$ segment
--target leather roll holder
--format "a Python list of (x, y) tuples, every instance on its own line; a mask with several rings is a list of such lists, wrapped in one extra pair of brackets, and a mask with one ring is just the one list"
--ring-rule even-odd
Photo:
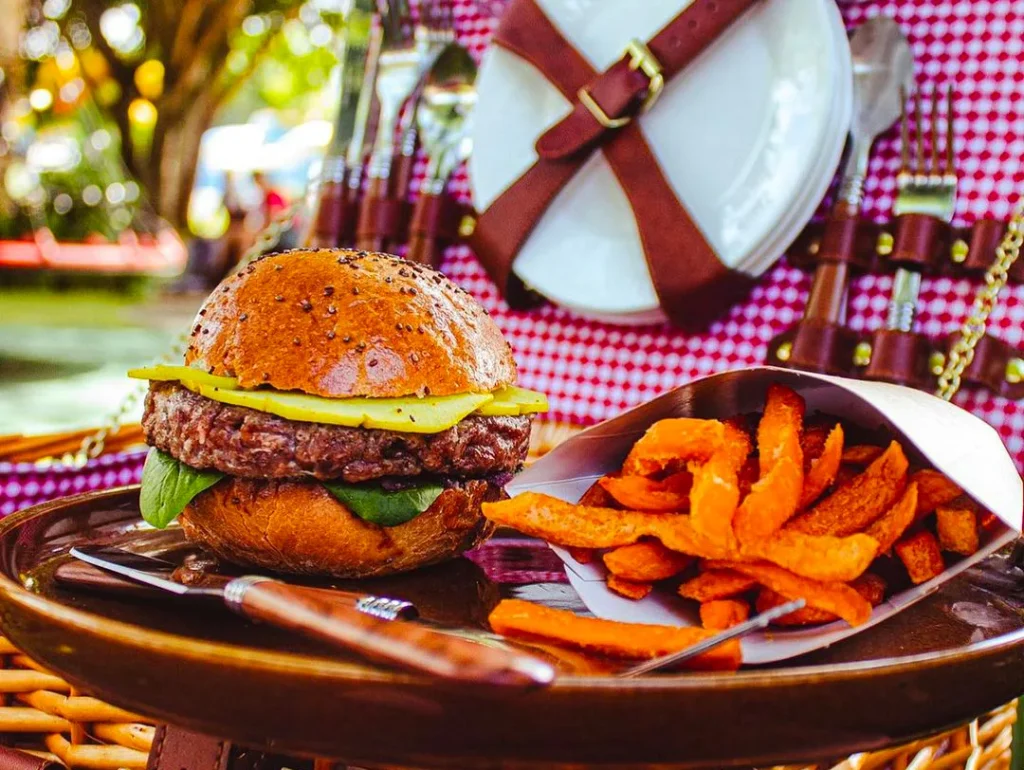
[(412, 163), (405, 155), (396, 159), (393, 181), (370, 179), (361, 190), (348, 185), (347, 172), (322, 183), (308, 245), (321, 248), (354, 247), (369, 251), (397, 251), (404, 243), (409, 245), (409, 258), (437, 267), (443, 249), (460, 239), (460, 229), (473, 213), (471, 207), (456, 200), (447, 189), (438, 194), (420, 194), (410, 202), (407, 195)]
[[(852, 250), (845, 259), (841, 252), (834, 254), (838, 261), (847, 261), (855, 274), (891, 274), (900, 265), (912, 264), (925, 276), (980, 277), (992, 263), (1006, 229), (1006, 222), (992, 219), (980, 219), (970, 227), (955, 228), (939, 220), (922, 215), (906, 215), (884, 223), (860, 220), (852, 237)], [(821, 261), (825, 221), (816, 221), (808, 225), (789, 249), (787, 260), (790, 265), (812, 272)], [(1019, 260), (1010, 270), (1010, 284), (1024, 284), (1024, 260)], [(900, 220), (907, 220), (912, 223), (901, 236)]]
[[(897, 267), (907, 267), (928, 275), (978, 279), (992, 263), (1006, 228), (1005, 223), (985, 218), (968, 228), (955, 228), (926, 215), (904, 215), (889, 223), (857, 222), (827, 229), (824, 222), (809, 225), (790, 249), (788, 262), (803, 269), (813, 270), (822, 264), (846, 264), (853, 274), (894, 272)], [(855, 378), (885, 381), (933, 391), (957, 333), (948, 338), (934, 338), (918, 333), (883, 329), (860, 333), (840, 324), (806, 317), (770, 342), (766, 363), (790, 368), (811, 370)], [(1018, 349), (988, 334), (978, 343), (973, 360), (962, 377), (967, 386), (984, 388), (1009, 399), (1024, 399), (1024, 349)], [(1024, 262), (1018, 261), (1010, 271), (1010, 283), (1024, 283)]]
[(418, 195), (413, 202), (386, 197), (365, 197), (360, 201), (356, 228), (353, 234), (357, 247), (368, 250), (394, 250), (406, 243), (409, 247), (407, 258), (437, 267), (444, 248), (459, 240), (461, 222), (472, 213), (470, 207), (457, 201), (447, 190), (439, 195)]

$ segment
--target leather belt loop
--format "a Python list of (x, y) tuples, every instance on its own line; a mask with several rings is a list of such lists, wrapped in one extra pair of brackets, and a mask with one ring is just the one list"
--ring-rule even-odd
[(977, 221), (971, 230), (968, 249), (963, 262), (963, 267), (968, 270), (977, 271), (984, 271), (993, 263), (997, 249), (1001, 242), (1006, 228), (1006, 222), (989, 219), (983, 219)]
[[(606, 138), (601, 147), (633, 210), (643, 249), (661, 306), (672, 321), (685, 327), (698, 327), (726, 309), (728, 300), (751, 287), (752, 279), (729, 270), (721, 262), (663, 174), (641, 131), (631, 121), (608, 133), (587, 107), (576, 102), (572, 113), (538, 139), (539, 160), (479, 215), (470, 244), (512, 307), (527, 305), (535, 296), (516, 280), (511, 269), (514, 258), (551, 202), (597, 146), (597, 139)], [(570, 102), (583, 87), (607, 117), (618, 118), (625, 107), (639, 108), (652, 89), (652, 72), (666, 78), (682, 69), (756, 0), (697, 0), (670, 23), (647, 45), (654, 62), (635, 51), (619, 60), (602, 76), (570, 45), (533, 0), (513, 0), (493, 40), (541, 70)]]
[(880, 329), (873, 334), (871, 346), (871, 359), (863, 374), (865, 379), (883, 381), (913, 387), (920, 387), (929, 379), (928, 360), (932, 350), (928, 338), (920, 334), (892, 330)]
[(948, 243), (950, 230), (949, 225), (945, 222), (929, 215), (921, 214), (906, 214), (897, 217), (897, 229), (893, 249), (889, 260), (895, 264), (909, 264), (930, 267), (940, 244), (944, 245)]

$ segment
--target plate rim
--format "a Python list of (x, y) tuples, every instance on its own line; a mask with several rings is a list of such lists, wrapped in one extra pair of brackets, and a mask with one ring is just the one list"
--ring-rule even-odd
[[(208, 641), (152, 629), (77, 609), (34, 593), (4, 573), (0, 571), (0, 603), (11, 602), (69, 628), (151, 649), (176, 657), (200, 658), (234, 666), (258, 667), (279, 674), (283, 672), (357, 682), (368, 681), (398, 683), (407, 686), (435, 686), (436, 679), (319, 657), (279, 651), (266, 651), (235, 644)], [(635, 688), (662, 690), (684, 690), (694, 688), (774, 687), (781, 683), (788, 685), (819, 682), (823, 679), (846, 681), (877, 675), (881, 671), (907, 669), (928, 669), (944, 665), (952, 658), (980, 658), (1024, 642), (1024, 628), (957, 648), (878, 660), (765, 669), (757, 668), (728, 673), (712, 672), (661, 673), (657, 677), (630, 679), (594, 675), (558, 677), (548, 689), (562, 691)], [(0, 539), (29, 521), (70, 506), (110, 499), (128, 498), (137, 494), (140, 486), (136, 484), (62, 498), (32, 506), (5, 517), (0, 523)]]

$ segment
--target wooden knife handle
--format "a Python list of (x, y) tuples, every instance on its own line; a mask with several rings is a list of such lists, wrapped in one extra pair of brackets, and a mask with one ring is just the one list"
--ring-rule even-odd
[(225, 598), (229, 606), (253, 620), (265, 622), (328, 642), (375, 660), (454, 682), (524, 688), (547, 685), (554, 679), (554, 669), (547, 663), (509, 649), (487, 646), (410, 622), (379, 620), (348, 606), (294, 590), (292, 586), (269, 579), (242, 578), (225, 586)]

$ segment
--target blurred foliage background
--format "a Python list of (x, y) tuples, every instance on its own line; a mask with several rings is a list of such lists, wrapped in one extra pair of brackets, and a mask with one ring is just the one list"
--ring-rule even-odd
[(115, 239), (128, 228), (151, 233), (158, 216), (179, 230), (214, 237), (227, 226), (223, 196), (227, 175), (262, 170), (278, 175), (280, 185), (300, 193), (311, 161), (329, 139), (337, 42), (344, 33), (345, 0), (131, 0), (119, 3), (102, 0), (0, 0), (0, 161), (0, 238), (20, 238), (47, 227), (58, 240)]

